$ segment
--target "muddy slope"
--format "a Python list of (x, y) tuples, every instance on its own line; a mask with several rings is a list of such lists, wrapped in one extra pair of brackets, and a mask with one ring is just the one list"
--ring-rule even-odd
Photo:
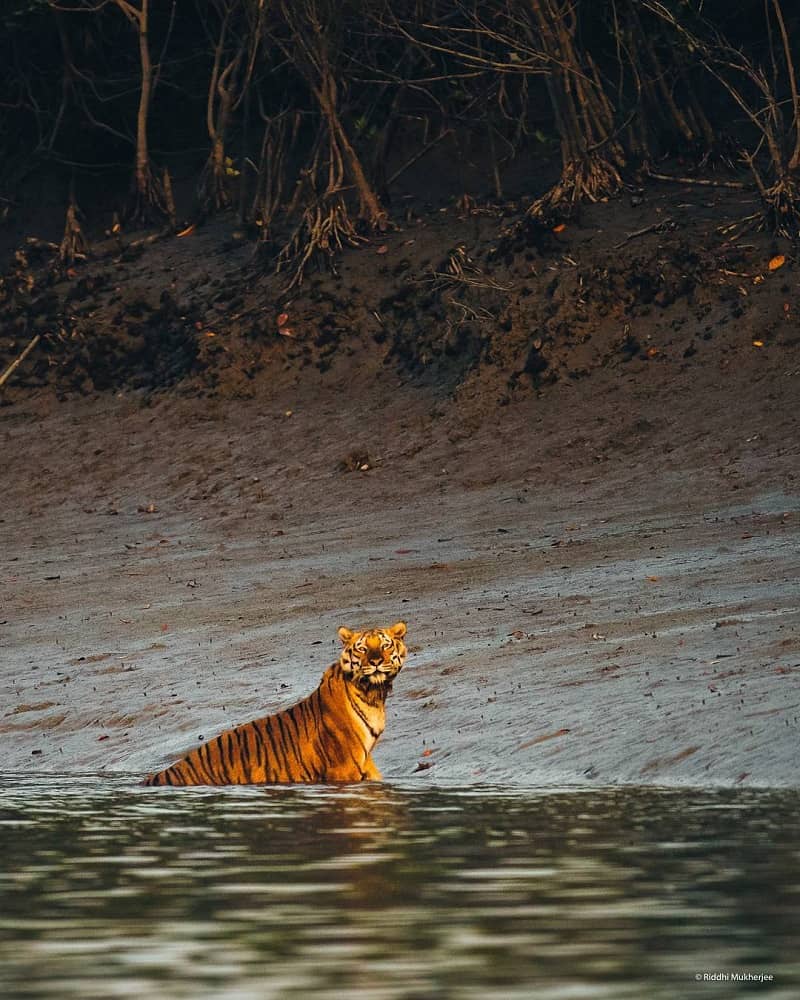
[(5, 399), (27, 398), (33, 388), (50, 387), (61, 397), (123, 388), (164, 389), (238, 397), (256, 396), (262, 387), (290, 384), (310, 368), (325, 374), (340, 365), (395, 374), (447, 397), (456, 392), (493, 408), (564, 379), (578, 380), (601, 368), (677, 363), (685, 367), (758, 365), (753, 346), (798, 356), (796, 268), (787, 242), (731, 227), (756, 207), (750, 194), (721, 188), (661, 185), (583, 210), (581, 217), (550, 228), (534, 224), (510, 208), (448, 203), (438, 209), (415, 203), (389, 233), (309, 270), (305, 283), (288, 291), (291, 269), (276, 275), (252, 242), (225, 216), (183, 235), (154, 240), (137, 233), (95, 242), (92, 258), (67, 270), (54, 265), (53, 253), (39, 244), (21, 246), (0, 282), (0, 364), (6, 365), (39, 333), (41, 341), (9, 386)]
[[(738, 261), (720, 259), (710, 215), (629, 238), (638, 227), (615, 206), (598, 206), (573, 231), (522, 236), (524, 247), (488, 241), (471, 260), (496, 261), (492, 282), (514, 281), (513, 294), (462, 283), (451, 302), (447, 290), (390, 270), (418, 245), (405, 230), (343, 262), (340, 279), (320, 276), (290, 302), (249, 276), (238, 298), (209, 302), (208, 289), (235, 290), (242, 246), (202, 257), (208, 280), (187, 240), (158, 243), (90, 294), (94, 315), (74, 310), (76, 336), (50, 343), (19, 372), (1, 410), (4, 462), (0, 499), (4, 593), (0, 619), (0, 740), (5, 770), (145, 773), (220, 729), (290, 703), (310, 690), (336, 653), (336, 626), (408, 619), (412, 656), (397, 683), (377, 760), (387, 777), (451, 783), (615, 782), (796, 785), (800, 695), (798, 357), (793, 262), (768, 270), (780, 247), (757, 235)], [(439, 253), (484, 220), (452, 215), (417, 226)], [(494, 315), (448, 330), (447, 319), (466, 304)], [(3, 340), (7, 358), (19, 347), (18, 333)], [(248, 323), (230, 318), (260, 303)], [(168, 276), (176, 309), (161, 297)]]

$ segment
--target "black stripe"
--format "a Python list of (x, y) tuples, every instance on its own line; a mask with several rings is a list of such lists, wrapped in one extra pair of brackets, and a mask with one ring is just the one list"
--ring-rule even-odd
[(266, 781), (272, 781), (277, 780), (280, 763), (278, 751), (271, 725), (273, 721), (274, 717), (267, 717), (264, 721), (264, 725), (265, 733), (269, 742), (272, 753), (272, 760), (266, 776)]
[(305, 776), (307, 781), (314, 781), (314, 776), (307, 766), (302, 752), (300, 730), (294, 715), (294, 711), (297, 706), (294, 706), (282, 714), (287, 720), (287, 730), (289, 720), (294, 727), (296, 734), (295, 745), (297, 762)]
[[(307, 744), (311, 742), (309, 735), (307, 723), (307, 715), (305, 711), (305, 706), (302, 702), (291, 707), (287, 712), (296, 730), (298, 740), (301, 744), (304, 740)], [(303, 731), (301, 735), (301, 722)]]
[[(229, 783), (232, 783), (234, 775), (236, 763), (236, 759), (234, 751), (234, 741), (232, 731), (228, 731), (220, 736), (220, 747), (225, 768), (226, 776)], [(225, 760), (225, 754), (227, 751), (227, 760)]]
[(287, 777), (290, 779), (294, 779), (294, 769), (293, 764), (298, 758), (298, 748), (289, 729), (288, 725), (285, 725), (285, 713), (282, 712), (273, 717), (277, 725), (280, 732)]
[[(333, 743), (341, 747), (343, 746), (341, 741), (328, 726), (324, 714), (321, 721), (321, 726), (329, 735)], [(347, 741), (344, 745), (344, 748), (350, 755), (353, 762), (357, 770), (361, 773), (361, 768), (353, 754), (351, 741)], [(365, 744), (362, 744), (362, 749), (366, 757), (369, 752)]]
[(195, 750), (184, 759), (183, 764), (188, 771), (194, 782), (201, 784), (203, 783), (202, 777), (195, 765), (195, 761), (197, 758), (197, 752)]
[(324, 713), (322, 703), (321, 685), (313, 693), (308, 700), (309, 709), (314, 717), (315, 725), (315, 741), (319, 755), (323, 758), (323, 762), (326, 769), (331, 766), (331, 759), (324, 744), (324, 741), (320, 738), (322, 734)]
[(257, 720), (250, 724), (253, 733), (256, 750), (256, 765), (259, 766), (263, 765), (266, 772), (266, 766), (267, 760), (266, 749), (263, 736), (259, 727), (259, 721)]
[(363, 769), (366, 759), (369, 755), (366, 746), (361, 745), (365, 755), (364, 762), (360, 763), (358, 761), (354, 754), (352, 747), (348, 747), (351, 758), (357, 770), (361, 776), (361, 780), (363, 780)]
[(200, 757), (205, 769), (208, 784), (219, 784), (218, 776), (215, 770), (215, 764), (212, 752), (212, 747), (216, 740), (211, 740), (204, 745), (199, 751)]
[(308, 698), (292, 707), (294, 708), (290, 711), (298, 710), (302, 719), (304, 732), (306, 741), (310, 744), (313, 742), (314, 730), (309, 731), (309, 722), (310, 712), (308, 703), (310, 699)]
[[(332, 760), (327, 748), (324, 737), (326, 732), (331, 739), (332, 735), (324, 724), (324, 712), (322, 709), (322, 700), (319, 688), (316, 693), (317, 695), (318, 708), (316, 721), (316, 736), (315, 741), (319, 754), (323, 761), (326, 770), (331, 766)], [(325, 777), (325, 771), (321, 776)]]
[(354, 711), (364, 723), (366, 727), (375, 740), (377, 740), (381, 734), (375, 731), (371, 726), (370, 722), (354, 699), (350, 686), (346, 684), (345, 687), (345, 692), (349, 702)]
[(293, 743), (291, 735), (288, 730), (284, 725), (284, 714), (282, 711), (271, 718), (280, 735), (280, 747), (283, 757), (283, 761), (286, 775), (289, 780), (293, 780), (293, 760), (297, 757), (296, 749)]
[(242, 775), (248, 782), (250, 778), (250, 761), (251, 757), (248, 744), (247, 733), (248, 725), (244, 725), (234, 730), (239, 747), (239, 754), (242, 767)]

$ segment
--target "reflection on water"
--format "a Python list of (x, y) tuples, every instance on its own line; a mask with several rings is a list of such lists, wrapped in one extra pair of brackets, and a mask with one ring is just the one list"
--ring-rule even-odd
[[(798, 842), (800, 794), (793, 792), (719, 792), (634, 790), (512, 792), (488, 789), (447, 790), (387, 785), (335, 788), (144, 789), (120, 780), (85, 779), (56, 783), (8, 777), (0, 782), (0, 996), (78, 998), (375, 998), (559, 998), (725, 997), (754, 992), (771, 998), (796, 997), (800, 988), (800, 872)], [(768, 973), (772, 983), (696, 983), (695, 975), (718, 972)]]

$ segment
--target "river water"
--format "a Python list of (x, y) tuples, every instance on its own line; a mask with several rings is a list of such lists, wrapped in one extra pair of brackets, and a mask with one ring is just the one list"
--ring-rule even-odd
[[(800, 996), (800, 792), (633, 789), (568, 790), (451, 789), (390, 784), (334, 788), (144, 789), (123, 778), (52, 779), (10, 776), (0, 780), (0, 996), (78, 998), (345, 998), (423, 1000), (430, 998), (665, 998), (755, 995), (785, 998)], [(773, 976), (765, 982), (702, 979), (719, 973)]]

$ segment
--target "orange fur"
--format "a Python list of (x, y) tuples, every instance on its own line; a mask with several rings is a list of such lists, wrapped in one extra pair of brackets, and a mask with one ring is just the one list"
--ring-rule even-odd
[(312, 782), (349, 782), (382, 778), (370, 755), (385, 726), (385, 702), (394, 678), (402, 667), (407, 651), (403, 639), (407, 626), (400, 621), (391, 627), (355, 632), (343, 627), (338, 630), (344, 647), (338, 661), (326, 670), (316, 691), (292, 707), (226, 731), (192, 751), (175, 764), (144, 779), (147, 785), (204, 785)]

